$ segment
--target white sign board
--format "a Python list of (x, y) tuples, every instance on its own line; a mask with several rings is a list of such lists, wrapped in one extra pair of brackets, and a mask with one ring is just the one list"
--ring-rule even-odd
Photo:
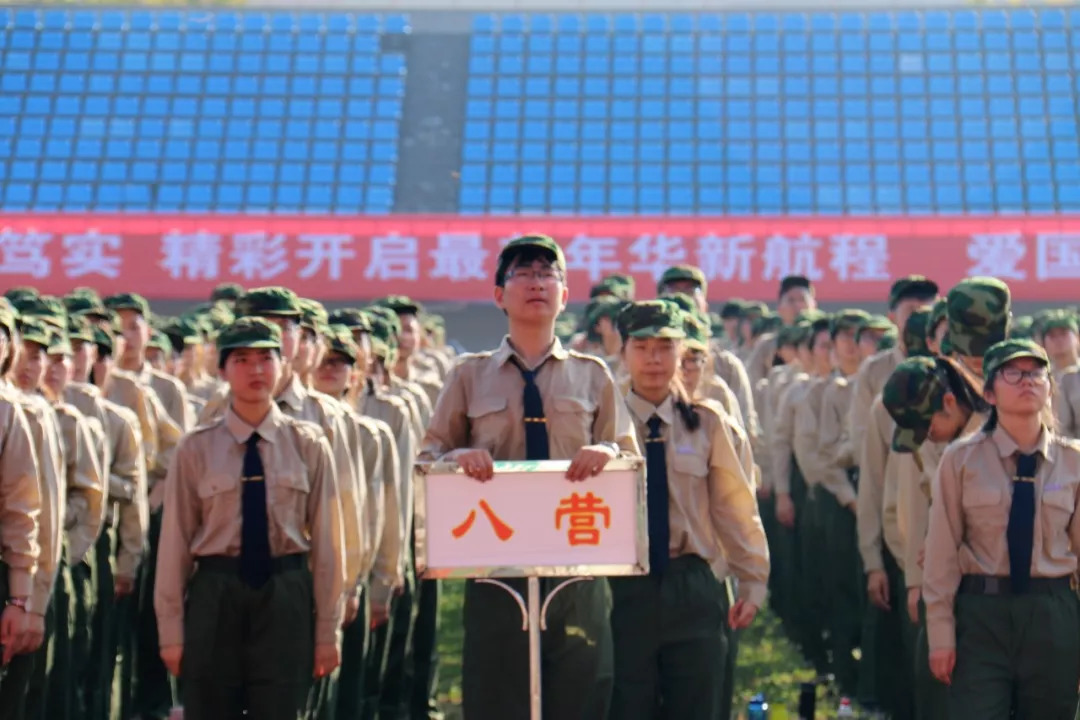
[(648, 570), (648, 538), (643, 460), (612, 460), (601, 474), (582, 482), (570, 482), (564, 477), (570, 461), (530, 461), (496, 462), (494, 479), (482, 483), (463, 474), (455, 463), (421, 466), (417, 475), (415, 532), (417, 566), (426, 578), (596, 576), (645, 574)]

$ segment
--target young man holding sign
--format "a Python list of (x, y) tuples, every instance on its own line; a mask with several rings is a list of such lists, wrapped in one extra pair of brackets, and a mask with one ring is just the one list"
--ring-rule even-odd
[[(572, 459), (566, 478), (578, 482), (599, 474), (617, 454), (639, 455), (635, 431), (609, 371), (600, 359), (564, 349), (555, 336), (555, 321), (568, 299), (565, 258), (560, 247), (547, 236), (525, 236), (510, 241), (500, 253), (495, 278), (494, 302), (508, 317), (509, 333), (497, 350), (462, 357), (448, 376), (422, 446), (421, 461), (456, 461), (467, 475), (481, 482), (494, 478), (494, 461)], [(567, 586), (551, 601), (542, 638), (544, 716), (568, 720), (606, 718), (613, 680), (612, 644), (609, 621), (611, 601), (608, 583), (602, 578)], [(464, 715), (471, 720), (529, 717), (529, 654), (519, 606), (503, 588), (470, 581), (466, 588), (463, 673)], [(509, 583), (524, 593), (524, 579)], [(558, 583), (543, 582), (544, 594)]]

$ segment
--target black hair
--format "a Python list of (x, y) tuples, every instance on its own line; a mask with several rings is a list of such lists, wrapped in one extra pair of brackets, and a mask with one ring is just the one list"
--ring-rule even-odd
[(557, 257), (549, 250), (535, 245), (526, 245), (508, 252), (501, 257), (496, 270), (495, 283), (496, 287), (504, 287), (506, 273), (510, 268), (521, 265), (530, 265), (537, 261), (547, 262), (554, 265)]
[(167, 338), (168, 338), (175, 354), (183, 354), (185, 346), (183, 337), (178, 335), (165, 333)]
[[(245, 349), (243, 348), (228, 348), (219, 352), (218, 365), (219, 370), (223, 370), (229, 357), (234, 350)], [(281, 356), (281, 352), (280, 348), (269, 348), (280, 357)]]
[(782, 298), (786, 293), (793, 289), (802, 288), (813, 294), (813, 289), (811, 281), (807, 277), (799, 275), (788, 275), (782, 279), (779, 289), (778, 298)]
[(991, 408), (982, 395), (981, 384), (972, 374), (953, 360), (948, 358), (936, 358), (937, 367), (942, 371), (946, 384), (946, 390), (954, 396), (959, 404), (972, 412), (987, 413)]
[(673, 398), (673, 405), (687, 429), (691, 432), (695, 432), (701, 427), (701, 419), (689, 395), (681, 381), (677, 378), (672, 378), (671, 390)]

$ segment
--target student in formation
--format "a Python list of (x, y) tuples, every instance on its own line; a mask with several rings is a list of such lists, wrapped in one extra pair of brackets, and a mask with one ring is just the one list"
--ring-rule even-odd
[[(422, 446), (421, 461), (456, 461), (467, 475), (481, 482), (493, 478), (493, 460), (552, 459), (572, 460), (566, 477), (573, 482), (596, 474), (621, 453), (640, 455), (627, 409), (603, 360), (564, 349), (555, 336), (556, 319), (567, 303), (566, 264), (562, 249), (547, 236), (524, 236), (508, 242), (499, 255), (495, 278), (494, 303), (508, 315), (509, 333), (498, 349), (461, 357), (450, 372)], [(544, 660), (543, 694), (546, 713), (556, 718), (589, 720), (607, 716), (613, 678), (611, 634), (608, 612), (611, 600), (607, 580), (597, 579), (565, 587), (552, 601), (541, 643)], [(472, 720), (528, 717), (529, 699), (527, 635), (521, 631), (520, 608), (503, 589), (470, 581), (466, 586), (463, 673), (464, 715)], [(523, 592), (524, 581), (513, 582)], [(543, 583), (545, 593), (554, 585)]]
[[(645, 577), (611, 578), (613, 604), (611, 620), (615, 654), (615, 683), (610, 717), (614, 719), (671, 717), (711, 719), (721, 715), (724, 669), (727, 658), (725, 626), (738, 630), (749, 626), (765, 597), (769, 570), (768, 552), (754, 493), (754, 467), (748, 437), (732, 417), (712, 400), (692, 400), (676, 377), (685, 335), (683, 311), (663, 301), (636, 302), (621, 312), (618, 325), (624, 340), (622, 355), (632, 383), (625, 398), (647, 461), (650, 574)], [(730, 573), (739, 580), (738, 600), (729, 608), (724, 581)]]
[(951, 445), (945, 452), (933, 485), (923, 584), (932, 673), (949, 687), (949, 712), (952, 720), (1026, 718), (1071, 720), (1077, 707), (1077, 678), (1080, 673), (1080, 622), (1074, 585), (1080, 539), (1080, 445), (1054, 432), (1051, 402), (1053, 383), (1046, 351), (1029, 340), (1008, 340), (990, 347), (983, 358), (984, 398), (993, 407), (984, 429)]
[(340, 663), (341, 634), (347, 578), (342, 550), (344, 539), (333, 457), (324, 433), (314, 424), (291, 418), (280, 410), (273, 394), (283, 375), (281, 330), (264, 319), (247, 317), (222, 330), (218, 338), (219, 361), (230, 392), (226, 412), (184, 437), (169, 469), (155, 592), (162, 660), (173, 675), (181, 678), (184, 710), (194, 718), (235, 718), (246, 712), (252, 718), (295, 720), (306, 705), (312, 678), (327, 677)]

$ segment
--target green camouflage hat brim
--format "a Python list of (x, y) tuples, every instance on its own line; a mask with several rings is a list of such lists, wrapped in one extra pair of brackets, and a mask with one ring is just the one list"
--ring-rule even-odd
[(260, 317), (251, 316), (240, 318), (233, 323), (221, 329), (216, 340), (217, 348), (220, 354), (228, 350), (245, 349), (281, 349), (281, 329), (273, 323)]
[(947, 296), (947, 313), (950, 342), (954, 352), (960, 355), (982, 357), (992, 345), (1007, 339), (1010, 322), (1011, 296), (1008, 286), (997, 278), (978, 277), (963, 280), (950, 290)]
[(291, 318), (299, 320), (302, 315), (300, 299), (292, 290), (278, 286), (272, 286), (253, 289), (247, 292), (236, 301), (235, 314), (239, 317), (278, 317)]
[(537, 234), (518, 237), (509, 241), (500, 252), (498, 259), (495, 278), (496, 285), (502, 285), (511, 262), (524, 250), (531, 249), (540, 250), (548, 255), (554, 267), (563, 272), (566, 270), (566, 262), (564, 252), (555, 240), (548, 236)]
[(928, 299), (936, 297), (939, 291), (938, 285), (927, 277), (920, 275), (911, 275), (894, 282), (890, 290), (889, 301), (889, 307), (894, 308), (904, 300), (913, 298), (922, 299)]
[(1075, 333), (1080, 332), (1080, 328), (1076, 316), (1066, 311), (1060, 310), (1055, 312), (1043, 320), (1041, 324), (1042, 335), (1044, 335), (1052, 330), (1059, 329), (1067, 330)]
[(947, 383), (938, 367), (937, 361), (927, 357), (914, 357), (901, 362), (887, 380), (882, 390), (882, 403), (897, 426), (892, 439), (892, 450), (903, 453), (914, 452), (926, 440), (934, 414), (942, 409)]
[(49, 328), (42, 320), (35, 318), (23, 318), (19, 324), (19, 330), (21, 338), (24, 343), (29, 342), (47, 348), (51, 341), (51, 334)]
[(355, 363), (359, 356), (359, 347), (353, 338), (351, 329), (347, 326), (338, 324), (333, 324), (326, 327), (327, 347), (327, 352), (335, 352), (343, 355)]
[(633, 302), (627, 305), (620, 313), (616, 322), (621, 334), (624, 338), (660, 338), (681, 339), (685, 337), (684, 322), (684, 313), (673, 303), (663, 300)]
[(907, 357), (926, 356), (932, 355), (927, 340), (932, 310), (925, 307), (914, 310), (909, 317), (905, 325), (902, 337), (904, 347)]
[(678, 265), (669, 268), (663, 273), (657, 283), (657, 294), (663, 294), (668, 284), (676, 282), (693, 282), (703, 293), (707, 293), (708, 283), (705, 274), (700, 268), (690, 265)]
[(863, 310), (855, 309), (845, 309), (833, 315), (830, 330), (831, 335), (835, 338), (838, 333), (848, 330), (853, 330), (857, 333), (859, 329), (869, 321), (870, 315)]
[(688, 313), (683, 313), (684, 325), (684, 345), (689, 349), (704, 352), (708, 350), (709, 336), (709, 328), (698, 318)]
[(983, 358), (983, 372), (984, 380), (989, 381), (990, 377), (999, 369), (1010, 362), (1023, 358), (1029, 358), (1037, 361), (1047, 367), (1050, 362), (1045, 350), (1032, 340), (1020, 339), (1010, 339), (995, 344), (988, 349)]
[(148, 301), (140, 295), (133, 293), (121, 293), (112, 295), (106, 297), (103, 302), (106, 308), (115, 312), (123, 310), (134, 311), (143, 316), (148, 322), (152, 319), (152, 315)]

